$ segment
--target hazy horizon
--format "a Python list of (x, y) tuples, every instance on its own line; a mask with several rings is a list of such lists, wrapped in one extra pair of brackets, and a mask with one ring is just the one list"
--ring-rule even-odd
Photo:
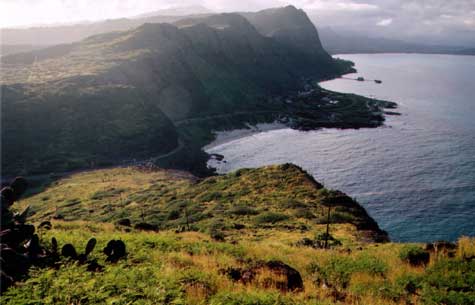
[(329, 27), (342, 31), (351, 31), (375, 37), (382, 37), (417, 42), (423, 41), (429, 43), (475, 46), (475, 0), (463, 0), (450, 2), (439, 0), (426, 0), (422, 1), (408, 0), (386, 0), (382, 1), (370, 0), (295, 0), (291, 1), (279, 0), (246, 0), (232, 3), (222, 0), (187, 0), (178, 5), (172, 1), (168, 0), (153, 1), (149, 0), (108, 0), (100, 1), (86, 0), (82, 1), (62, 0), (0, 0), (0, 28), (23, 28), (37, 26), (49, 26), (102, 21), (110, 19), (127, 18), (160, 10), (189, 8), (190, 12), (205, 8), (213, 12), (248, 11), (255, 11), (267, 8), (291, 5), (304, 9), (318, 27)]

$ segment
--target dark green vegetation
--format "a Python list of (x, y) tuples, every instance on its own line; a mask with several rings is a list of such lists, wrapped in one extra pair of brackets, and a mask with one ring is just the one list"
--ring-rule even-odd
[[(291, 119), (298, 124), (292, 127), (307, 129), (321, 127), (372, 127), (380, 125), (383, 120), (381, 108), (389, 104), (341, 94), (339, 101), (347, 107), (340, 108), (322, 100), (324, 94), (314, 86), (314, 81), (339, 75), (351, 70), (351, 63), (332, 59), (322, 48), (317, 31), (304, 12), (291, 7), (287, 7), (248, 15), (249, 20), (238, 14), (222, 14), (199, 18), (182, 19), (173, 24), (145, 24), (137, 28), (123, 32), (113, 32), (90, 37), (80, 42), (2, 57), (2, 175), (10, 175), (60, 172), (76, 169), (102, 167), (114, 164), (128, 164), (149, 159), (162, 166), (187, 169), (197, 173), (206, 171), (205, 164), (206, 156), (200, 148), (212, 138), (212, 131), (240, 126), (244, 123)], [(306, 96), (298, 95), (298, 90), (307, 91)], [(292, 97), (292, 103), (288, 104), (287, 97)]]
[[(2, 304), (269, 304), (454, 304), (475, 304), (475, 239), (461, 238), (456, 245), (441, 243), (426, 245), (367, 242), (378, 236), (385, 236), (359, 205), (344, 194), (326, 189), (293, 164), (256, 169), (241, 170), (227, 175), (199, 180), (183, 172), (171, 171), (146, 171), (133, 168), (120, 168), (79, 173), (55, 182), (36, 195), (29, 197), (13, 206), (18, 209), (31, 204), (33, 214), (30, 218), (35, 222), (51, 220), (53, 229), (37, 229), (41, 243), (49, 248), (54, 236), (60, 248), (69, 243), (77, 249), (90, 249), (91, 240), (97, 249), (107, 248), (109, 240), (121, 240), (127, 247), (127, 257), (111, 264), (101, 251), (89, 251), (89, 259), (105, 268), (92, 272), (82, 262), (62, 257), (57, 268), (32, 268), (28, 278), (18, 283), (2, 295)], [(325, 230), (325, 205), (333, 206), (330, 233), (338, 242), (329, 249), (316, 248), (313, 243), (321, 240)], [(160, 226), (160, 232), (146, 232), (133, 226), (143, 221)], [(426, 253), (429, 258), (428, 264), (414, 265), (407, 258)], [(121, 211), (130, 217), (131, 226), (121, 218)]]

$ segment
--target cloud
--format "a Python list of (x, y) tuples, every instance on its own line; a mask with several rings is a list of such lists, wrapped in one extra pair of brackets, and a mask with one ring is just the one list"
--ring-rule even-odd
[(340, 11), (348, 11), (352, 12), (359, 11), (371, 11), (378, 10), (379, 6), (375, 4), (362, 3), (358, 3), (349, 1), (312, 1), (312, 3), (308, 3), (301, 6), (305, 9), (314, 10)]
[(443, 0), (345, 0), (345, 2), (357, 3), (361, 5), (375, 5), (379, 9), (347, 12), (343, 11), (329, 11), (315, 10), (310, 13), (319, 27), (328, 26), (340, 31), (352, 32), (374, 37), (381, 37), (399, 39), (419, 43), (423, 41), (428, 43), (462, 45), (475, 46), (475, 0), (455, 0), (451, 1)]
[(418, 41), (422, 37), (435, 40), (447, 40), (461, 41), (475, 45), (475, 0), (321, 0), (184, 0), (180, 1), (170, 0), (0, 0), (0, 27), (32, 24), (69, 23), (87, 20), (99, 20), (125, 17), (176, 6), (201, 5), (215, 11), (252, 11), (291, 4), (306, 10), (318, 26), (325, 26), (350, 30), (374, 36)]
[[(91, 21), (109, 19), (131, 16), (146, 12), (169, 7), (177, 2), (170, 0), (71, 0), (0, 0), (0, 27), (15, 26), (19, 26), (33, 24), (72, 23), (82, 21)], [(186, 3), (201, 3), (202, 1), (187, 0)]]
[(392, 18), (385, 18), (387, 19), (383, 19), (375, 24), (378, 26), (384, 26), (382, 27), (388, 26), (392, 24), (393, 20)]

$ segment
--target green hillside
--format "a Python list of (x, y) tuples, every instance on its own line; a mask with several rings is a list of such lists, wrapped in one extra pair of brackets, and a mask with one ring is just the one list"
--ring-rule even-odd
[[(96, 248), (89, 256), (88, 263), (64, 258), (52, 266), (31, 268), (29, 275), (2, 294), (2, 304), (257, 304), (475, 304), (475, 240), (464, 237), (455, 245), (436, 243), (435, 248), (417, 244), (375, 243), (375, 238), (384, 241), (387, 237), (359, 205), (342, 193), (327, 190), (297, 166), (287, 164), (256, 169), (247, 169), (202, 180), (183, 172), (162, 170), (152, 171), (133, 168), (120, 168), (79, 173), (29, 190), (34, 193), (13, 206), (19, 210), (29, 203), (32, 207), (30, 219), (37, 224), (51, 219), (53, 229), (41, 228), (37, 230), (42, 244), (52, 248), (51, 239), (55, 236), (60, 248), (70, 242), (81, 253), (91, 236), (97, 240)], [(128, 255), (115, 263), (109, 262), (101, 251), (111, 239), (124, 241)], [(332, 241), (329, 250), (318, 245), (325, 230), (325, 204), (332, 205), (330, 235), (339, 242)], [(143, 221), (158, 227), (147, 227), (158, 231), (144, 231)], [(130, 219), (131, 225), (123, 221), (126, 215)]]
[(185, 225), (204, 232), (216, 231), (226, 235), (228, 231), (231, 235), (236, 224), (242, 225), (247, 231), (264, 227), (306, 232), (316, 225), (327, 223), (327, 205), (331, 204), (334, 210), (331, 216), (331, 223), (346, 223), (354, 226), (355, 234), (362, 240), (387, 240), (386, 235), (360, 205), (344, 194), (327, 190), (299, 167), (289, 164), (257, 169), (243, 169), (229, 175), (210, 177), (200, 181), (186, 173), (170, 171), (144, 171), (133, 168), (121, 168), (80, 173), (55, 182), (39, 194), (29, 197), (18, 204), (18, 208), (25, 208), (28, 204), (32, 213), (31, 219), (37, 222), (54, 219), (60, 219), (68, 221), (84, 220), (114, 223), (126, 217), (133, 224), (146, 222), (160, 229), (178, 229)]
[[(174, 24), (146, 24), (124, 32), (113, 32), (90, 37), (80, 42), (2, 57), (2, 163), (2, 175), (46, 173), (124, 163), (133, 159), (142, 160), (165, 155), (179, 148), (180, 141), (175, 124), (186, 119), (239, 112), (255, 113), (265, 111), (277, 112), (284, 104), (282, 97), (291, 95), (315, 81), (337, 75), (349, 70), (352, 64), (332, 59), (322, 48), (317, 32), (304, 13), (293, 8), (284, 8), (262, 14), (266, 21), (287, 16), (286, 23), (270, 24), (293, 37), (298, 33), (313, 42), (304, 47), (300, 38), (296, 41), (262, 34), (249, 21), (239, 14), (221, 14), (200, 18), (181, 20)], [(185, 143), (192, 158), (198, 158), (203, 168), (201, 146)], [(370, 112), (363, 102), (360, 110)], [(260, 17), (255, 16), (252, 21), (257, 22)], [(210, 130), (199, 130), (211, 135)], [(190, 162), (195, 168), (198, 162)]]

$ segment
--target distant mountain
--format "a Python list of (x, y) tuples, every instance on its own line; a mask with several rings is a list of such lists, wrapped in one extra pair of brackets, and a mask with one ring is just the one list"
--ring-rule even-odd
[(475, 55), (475, 47), (473, 48), (460, 48), (458, 51), (454, 52), (454, 53), (462, 55)]
[(5, 55), (24, 52), (29, 52), (34, 50), (49, 47), (47, 46), (41, 45), (21, 44), (11, 45), (1, 44), (0, 47), (0, 56)]
[[(253, 18), (253, 24), (266, 24), (266, 36), (262, 35), (249, 21), (239, 14), (222, 14), (182, 20), (174, 24), (145, 24), (129, 31), (100, 34), (75, 43), (56, 46), (27, 53), (14, 54), (2, 57), (2, 167), (3, 173), (18, 173), (19, 169), (27, 169), (31, 172), (56, 171), (111, 163), (126, 159), (141, 158), (165, 154), (180, 146), (174, 122), (197, 116), (266, 109), (269, 96), (280, 95), (299, 88), (304, 78), (319, 80), (343, 72), (341, 63), (334, 60), (322, 49), (317, 32), (304, 13), (292, 7), (258, 13)], [(302, 36), (310, 40), (306, 48), (302, 43)]]
[[(458, 54), (469, 55), (474, 55), (475, 46), (456, 47), (452, 46), (418, 44), (378, 37), (368, 36), (356, 29), (352, 32), (328, 27), (321, 27), (319, 37), (314, 26), (308, 26), (313, 22), (304, 12), (290, 6), (284, 9), (270, 9), (255, 13), (240, 13), (253, 24), (262, 35), (271, 37), (282, 42), (286, 41), (300, 45), (305, 49), (309, 43), (318, 45), (312, 46), (308, 49), (321, 48), (320, 37), (325, 49), (331, 54), (356, 53), (389, 53), (394, 52)], [(156, 11), (129, 18), (115, 19), (98, 22), (70, 25), (35, 27), (24, 29), (2, 29), (1, 41), (2, 45), (0, 55), (9, 54), (28, 51), (54, 45), (77, 42), (93, 35), (115, 31), (127, 31), (146, 23), (172, 23), (180, 20), (202, 18), (210, 16), (214, 13), (201, 6), (186, 6)], [(307, 28), (304, 32), (298, 30)], [(301, 23), (294, 23), (297, 19)], [(281, 14), (277, 19), (276, 14)], [(304, 16), (297, 18), (299, 14)]]
[(299, 10), (292, 6), (288, 6), (281, 9), (269, 9), (254, 13), (242, 13), (242, 15), (250, 21), (262, 35), (272, 38), (288, 46), (297, 46), (303, 52), (310, 54), (314, 54), (318, 56), (326, 56), (328, 55), (322, 46), (319, 35), (316, 28), (303, 10)]
[(433, 45), (409, 43), (404, 41), (375, 37), (370, 37), (360, 34), (352, 32), (337, 31), (328, 27), (324, 27), (320, 29), (320, 35), (324, 48), (331, 54), (345, 54), (368, 53), (411, 53), (434, 54), (474, 55), (475, 55), (475, 48), (459, 47), (439, 45)]
[(1, 29), (1, 42), (5, 45), (18, 45), (49, 46), (53, 45), (77, 42), (93, 35), (115, 31), (125, 31), (141, 25), (147, 22), (173, 22), (180, 19), (180, 17), (172, 16), (156, 16), (136, 19), (127, 19), (127, 18), (108, 20), (99, 22), (69, 25), (51, 26), (14, 29)]
[(213, 11), (203, 6), (199, 5), (192, 6), (181, 6), (158, 10), (156, 11), (150, 12), (133, 17), (134, 19), (141, 18), (145, 18), (157, 16), (181, 16), (200, 15), (213, 14)]
[[(77, 42), (93, 35), (115, 31), (126, 31), (146, 23), (171, 23), (184, 18), (188, 18), (193, 15), (202, 16), (211, 14), (211, 11), (201, 6), (192, 6), (156, 11), (130, 18), (113, 19), (98, 22), (69, 25), (48, 26), (16, 29), (2, 29), (1, 41), (3, 45), (9, 45), (13, 46), (20, 45), (28, 45), (36, 49), (40, 47)], [(7, 47), (5, 52), (0, 53), (1, 55), (10, 54), (12, 49)], [(20, 47), (16, 51), (23, 51)]]

